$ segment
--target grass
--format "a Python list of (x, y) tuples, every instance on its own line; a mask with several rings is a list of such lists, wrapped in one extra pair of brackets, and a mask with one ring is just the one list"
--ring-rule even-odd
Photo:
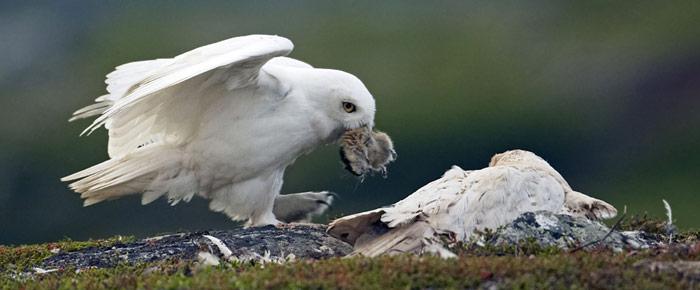
[(23, 271), (30, 268), (58, 251), (73, 251), (90, 247), (105, 247), (110, 246), (116, 243), (125, 243), (135, 240), (131, 237), (116, 236), (111, 238), (102, 240), (76, 241), (69, 240), (69, 239), (57, 242), (38, 245), (25, 245), (14, 247), (4, 246), (0, 245), (0, 279), (6, 278), (7, 274), (13, 271)]
[[(64, 270), (30, 277), (17, 274), (52, 254), (51, 249), (71, 250), (94, 246), (105, 246), (118, 242), (119, 238), (84, 242), (66, 241), (50, 244), (0, 248), (0, 287), (4, 289), (121, 289), (128, 288), (151, 289), (218, 289), (223, 288), (246, 289), (355, 289), (486, 288), (493, 285), (505, 288), (632, 289), (688, 289), (700, 287), (700, 274), (674, 271), (655, 271), (646, 266), (649, 261), (700, 261), (700, 245), (697, 232), (686, 232), (679, 235), (673, 244), (664, 248), (616, 253), (609, 250), (600, 249), (572, 252), (551, 248), (542, 248), (527, 241), (509, 247), (476, 249), (471, 245), (459, 245), (454, 248), (460, 258), (446, 260), (429, 256), (420, 257), (405, 255), (370, 258), (358, 257), (317, 261), (298, 261), (284, 264), (226, 263), (212, 267), (205, 267), (196, 262), (175, 260), (136, 265), (124, 265), (110, 269)], [(626, 230), (642, 227), (664, 226), (645, 217), (636, 217), (623, 225)]]

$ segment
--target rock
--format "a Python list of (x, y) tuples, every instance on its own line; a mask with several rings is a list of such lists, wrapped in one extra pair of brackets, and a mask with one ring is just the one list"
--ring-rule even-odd
[[(72, 267), (79, 269), (113, 267), (119, 264), (132, 264), (172, 259), (198, 261), (202, 264), (216, 265), (220, 261), (282, 262), (301, 259), (321, 259), (346, 256), (353, 251), (352, 246), (327, 234), (325, 225), (304, 224), (281, 229), (272, 226), (221, 231), (206, 231), (191, 233), (182, 233), (144, 239), (139, 241), (114, 245), (110, 247), (92, 247), (70, 252), (59, 252), (43, 261), (37, 268), (43, 271)], [(566, 215), (547, 212), (524, 213), (509, 224), (491, 233), (477, 235), (476, 244), (482, 246), (490, 245), (499, 246), (513, 245), (526, 241), (544, 247), (552, 246), (564, 249), (582, 249), (598, 247), (605, 247), (615, 250), (653, 248), (659, 246), (662, 241), (656, 236), (642, 232), (629, 232), (611, 231), (605, 224), (583, 218), (577, 218)]]
[[(217, 258), (224, 260), (278, 262), (293, 259), (321, 259), (344, 256), (353, 251), (351, 246), (330, 236), (325, 233), (325, 226), (319, 225), (294, 225), (283, 229), (270, 226), (245, 229), (241, 228), (224, 231), (206, 231), (191, 233), (182, 233), (144, 239), (136, 242), (121, 244), (116, 244), (111, 247), (93, 247), (71, 252), (62, 252), (48, 258), (38, 267), (42, 269), (53, 269), (73, 266), (79, 269), (96, 267), (97, 268), (113, 267), (121, 263), (133, 264), (143, 262), (151, 262), (168, 259), (197, 260), (205, 259), (211, 263)], [(203, 252), (211, 254), (206, 256)]]
[(625, 249), (644, 249), (658, 246), (659, 242), (656, 237), (642, 232), (634, 231), (612, 231), (604, 224), (581, 217), (574, 217), (567, 215), (542, 211), (533, 213), (531, 212), (523, 214), (509, 224), (488, 235), (481, 235), (482, 243), (496, 246), (516, 244), (523, 241), (529, 241), (543, 247), (557, 247), (563, 249), (576, 249), (587, 244), (591, 247), (604, 247), (619, 251)]

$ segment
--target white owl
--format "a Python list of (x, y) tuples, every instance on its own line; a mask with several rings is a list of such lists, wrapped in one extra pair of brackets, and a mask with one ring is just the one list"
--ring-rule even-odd
[[(337, 142), (345, 132), (360, 129), (369, 132), (374, 125), (375, 100), (360, 80), (351, 74), (336, 70), (315, 68), (301, 61), (285, 57), (293, 48), (292, 42), (282, 36), (250, 35), (226, 40), (197, 48), (172, 58), (132, 62), (120, 66), (106, 77), (108, 94), (96, 99), (96, 103), (74, 112), (74, 119), (100, 115), (84, 132), (91, 132), (103, 125), (109, 132), (109, 160), (61, 179), (74, 182), (69, 186), (81, 195), (86, 206), (132, 194), (142, 194), (142, 203), (147, 204), (164, 195), (172, 204), (189, 200), (195, 195), (210, 199), (210, 210), (224, 213), (234, 220), (247, 220), (250, 226), (264, 225), (299, 219), (323, 209), (333, 198), (326, 191), (279, 196), (285, 169), (300, 156), (309, 153), (321, 145)], [(381, 168), (361, 168), (357, 174)]]
[(451, 253), (444, 249), (436, 239), (436, 234), (447, 234), (461, 241), (467, 241), (475, 230), (495, 229), (512, 221), (525, 212), (544, 211), (587, 217), (593, 219), (605, 219), (614, 217), (617, 213), (616, 209), (610, 204), (573, 190), (560, 174), (543, 159), (531, 152), (522, 150), (512, 150), (493, 156), (488, 168), (467, 171), (455, 166), (438, 179), (424, 186), (406, 198), (390, 206), (348, 216), (337, 219), (329, 225), (328, 232), (332, 235), (354, 245), (355, 253), (370, 256), (374, 256), (387, 253), (420, 252), (435, 252), (447, 257)]

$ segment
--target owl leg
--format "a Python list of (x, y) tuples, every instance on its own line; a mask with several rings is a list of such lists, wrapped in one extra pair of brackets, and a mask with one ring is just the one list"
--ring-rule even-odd
[(273, 208), (275, 199), (279, 194), (282, 184), (282, 177), (283, 171), (278, 171), (271, 174), (262, 176), (236, 183), (230, 186), (221, 188), (211, 193), (209, 197), (211, 200), (209, 206), (211, 210), (224, 213), (234, 220), (248, 220), (245, 227), (252, 227), (270, 225), (276, 225), (282, 223), (274, 217)]
[(310, 222), (312, 217), (322, 214), (330, 207), (336, 195), (334, 193), (326, 191), (320, 192), (307, 192), (291, 194), (279, 195), (276, 198), (274, 202), (273, 212), (276, 218), (284, 222), (290, 223), (295, 222)]
[(280, 221), (279, 221), (272, 212), (264, 212), (263, 214), (251, 216), (245, 226), (248, 227), (253, 227), (269, 225), (278, 225), (284, 223)]

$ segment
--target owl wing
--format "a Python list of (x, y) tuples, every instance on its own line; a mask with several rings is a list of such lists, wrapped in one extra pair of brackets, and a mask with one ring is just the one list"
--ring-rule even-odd
[[(172, 58), (133, 62), (117, 67), (115, 71), (107, 75), (107, 88), (108, 94), (96, 99), (96, 103), (75, 112), (71, 120), (100, 115), (83, 133), (89, 133), (104, 125), (109, 131), (109, 143), (108, 150), (110, 157), (120, 156), (147, 144), (162, 142), (177, 143), (187, 140), (195, 131), (197, 122), (211, 98), (204, 99), (201, 93), (210, 90), (232, 90), (256, 83), (262, 66), (271, 59), (280, 56), (287, 55), (293, 48), (293, 43), (284, 37), (264, 35), (250, 35), (225, 40), (197, 48)], [(280, 64), (301, 66), (308, 65), (302, 62), (289, 59), (275, 61)]]

